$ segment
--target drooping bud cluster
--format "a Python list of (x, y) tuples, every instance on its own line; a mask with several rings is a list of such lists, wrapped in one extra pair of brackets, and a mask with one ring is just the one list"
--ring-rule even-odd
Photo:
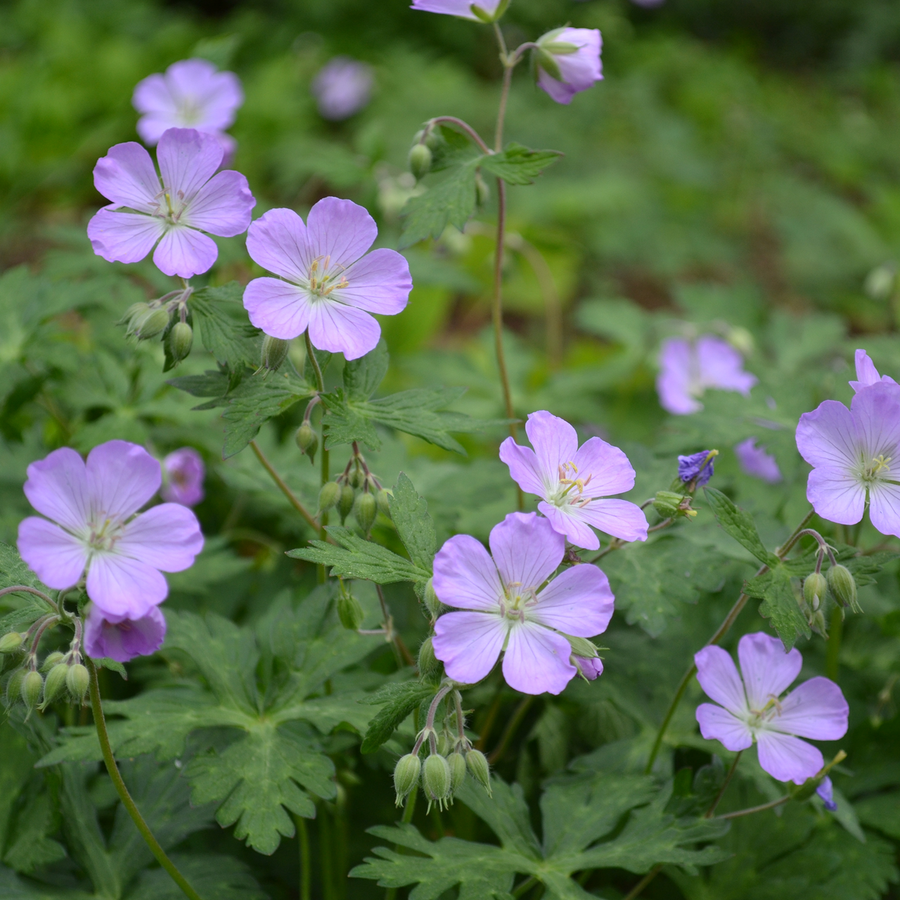
[[(815, 571), (805, 578), (802, 587), (802, 594), (798, 600), (799, 605), (811, 629), (824, 637), (827, 637), (827, 626), (824, 606), (829, 594), (841, 611), (842, 618), (846, 608), (850, 607), (854, 613), (863, 613), (858, 601), (856, 583), (850, 570), (836, 561), (832, 549), (816, 531), (808, 529), (801, 533), (814, 537), (819, 545)], [(830, 565), (824, 576), (821, 570), (827, 553)]]
[(355, 450), (343, 472), (335, 481), (325, 483), (320, 490), (317, 516), (337, 507), (342, 525), (351, 514), (364, 535), (368, 537), (379, 513), (390, 519), (390, 500), (391, 492), (383, 487), (377, 477), (370, 471), (362, 454)]
[(140, 341), (159, 338), (163, 341), (167, 358), (167, 368), (171, 368), (188, 357), (193, 346), (193, 331), (189, 321), (190, 315), (187, 303), (194, 290), (188, 286), (149, 302), (138, 302), (128, 308), (119, 323), (125, 325), (127, 333)]

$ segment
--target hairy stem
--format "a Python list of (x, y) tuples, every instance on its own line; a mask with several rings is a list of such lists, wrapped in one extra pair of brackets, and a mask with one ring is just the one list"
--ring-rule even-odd
[(663, 864), (659, 863), (645, 875), (643, 879), (627, 894), (624, 900), (633, 900), (639, 896), (647, 885), (649, 885), (661, 871)]
[(107, 769), (120, 800), (155, 858), (190, 900), (201, 900), (200, 896), (181, 873), (168, 856), (158, 842), (133, 801), (118, 769), (110, 743), (101, 701), (97, 669), (93, 661), (86, 656), (84, 661), (90, 675), (90, 697), (94, 720), (103, 757)]
[(711, 818), (723, 796), (733, 777), (740, 759), (743, 751), (738, 751), (726, 775), (721, 787), (709, 808), (705, 814), (705, 818)]
[(295, 509), (314, 529), (319, 530), (319, 524), (290, 489), (261, 450), (256, 441), (252, 439), (250, 446), (254, 453), (275, 483)]
[(717, 819), (732, 819), (775, 808), (789, 801), (791, 797), (787, 795), (768, 803), (753, 807), (725, 814), (715, 817)]
[(490, 154), (491, 150), (487, 144), (473, 127), (463, 120), (452, 116), (441, 116), (433, 118), (429, 121), (429, 125), (446, 124), (454, 125), (464, 132), (479, 148), (485, 154)]
[(41, 591), (33, 587), (22, 585), (14, 585), (0, 590), (0, 597), (13, 593), (24, 592), (32, 594), (39, 597), (43, 600), (56, 612), (57, 610), (57, 603)]

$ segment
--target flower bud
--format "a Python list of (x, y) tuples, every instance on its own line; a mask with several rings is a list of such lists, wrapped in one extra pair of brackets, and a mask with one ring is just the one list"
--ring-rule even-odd
[(827, 583), (830, 588), (835, 599), (841, 607), (850, 606), (854, 613), (863, 613), (858, 601), (857, 588), (852, 573), (844, 565), (832, 565), (827, 572)]
[(43, 700), (42, 709), (56, 700), (66, 687), (69, 666), (64, 663), (57, 663), (50, 671), (45, 682), (43, 692)]
[(55, 666), (64, 660), (65, 656), (61, 651), (54, 651), (47, 656), (40, 668), (40, 671), (47, 673)]
[(348, 590), (342, 589), (338, 598), (337, 605), (338, 616), (344, 628), (353, 631), (357, 631), (360, 627), (364, 617), (364, 613), (359, 603)]
[(450, 770), (450, 793), (455, 794), (465, 781), (467, 770), (466, 760), (463, 754), (459, 752), (453, 752), (447, 759)]
[(317, 434), (308, 421), (304, 421), (299, 427), (295, 435), (295, 441), (300, 451), (310, 457), (311, 463), (314, 459), (318, 448), (319, 440)]
[(400, 806), (402, 802), (417, 784), (422, 767), (418, 755), (410, 753), (405, 755), (399, 759), (395, 767), (393, 776), (396, 794), (396, 805)]
[(276, 371), (283, 363), (287, 355), (290, 345), (289, 341), (284, 340), (265, 335), (262, 343), (260, 368), (270, 371)]
[(433, 648), (433, 640), (430, 636), (423, 641), (420, 647), (417, 661), (418, 671), (421, 678), (430, 678), (437, 674), (440, 670), (441, 664), (436, 657)]
[(450, 796), (451, 774), (449, 763), (444, 756), (437, 754), (431, 754), (424, 762), (422, 778), (426, 795), (429, 800), (437, 803), (440, 809)]
[(442, 609), (442, 605), (433, 587), (433, 579), (428, 579), (425, 585), (424, 591), (423, 602), (426, 608), (434, 620), (440, 615)]
[(349, 482), (353, 487), (358, 489), (363, 487), (366, 479), (363, 471), (361, 467), (356, 465), (349, 474)]
[(345, 484), (342, 488), (339, 500), (339, 510), (342, 523), (354, 507), (355, 493), (354, 489), (349, 484)]
[(341, 487), (335, 482), (331, 481), (325, 483), (320, 490), (318, 500), (318, 508), (317, 515), (327, 511), (336, 505), (341, 497)]
[(380, 512), (389, 519), (391, 518), (390, 501), (392, 494), (390, 490), (382, 488), (376, 493), (376, 503), (378, 511)]
[(798, 786), (793, 786), (789, 789), (790, 795), (792, 800), (803, 801), (810, 799), (817, 791), (826, 776), (824, 774), (807, 778), (805, 782)]
[(26, 673), (21, 683), (21, 696), (29, 712), (34, 708), (40, 698), (43, 688), (43, 677), (35, 670), (31, 670)]
[(431, 149), (425, 143), (415, 143), (409, 151), (408, 160), (410, 171), (418, 181), (430, 172), (433, 158)]
[(70, 694), (76, 703), (83, 703), (86, 694), (88, 689), (90, 678), (87, 668), (81, 664), (75, 664), (70, 667), (67, 674), (66, 683)]
[(597, 658), (599, 654), (597, 648), (591, 641), (581, 637), (566, 635), (575, 656), (590, 659)]
[(138, 318), (132, 319), (132, 332), (140, 340), (148, 340), (162, 333), (169, 325), (170, 313), (162, 306), (155, 309), (150, 309)]
[(144, 302), (138, 302), (133, 304), (127, 309), (122, 318), (117, 324), (124, 324), (129, 333), (133, 332), (137, 323), (146, 315), (150, 312), (150, 307), (148, 303)]
[(821, 603), (825, 598), (827, 593), (828, 583), (826, 577), (818, 573), (811, 573), (805, 580), (803, 586), (803, 594), (806, 602), (812, 611), (817, 611)]
[(12, 673), (7, 683), (6, 689), (5, 700), (8, 707), (13, 705), (20, 699), (21, 693), (21, 689), (24, 678), (24, 670), (20, 668)]
[(169, 352), (176, 362), (181, 361), (188, 357), (192, 349), (193, 335), (191, 326), (185, 322), (178, 321), (170, 330), (167, 337), (167, 341)]
[(670, 518), (676, 516), (679, 511), (679, 507), (685, 495), (670, 491), (658, 491), (652, 505), (657, 512), (664, 518)]
[(472, 749), (467, 752), (466, 757), (466, 763), (469, 771), (476, 780), (482, 785), (489, 795), (493, 795), (490, 782), (490, 769), (488, 761), (485, 755), (479, 750)]
[(828, 638), (826, 621), (822, 610), (820, 609), (812, 613), (812, 614), (809, 618), (809, 625), (812, 630), (826, 639)]
[(353, 507), (353, 515), (356, 520), (365, 534), (368, 534), (374, 522), (377, 510), (375, 497), (370, 492), (361, 492), (356, 496)]
[(0, 640), (0, 653), (4, 654), (17, 652), (22, 648), (24, 641), (24, 635), (17, 632), (11, 632), (4, 635)]

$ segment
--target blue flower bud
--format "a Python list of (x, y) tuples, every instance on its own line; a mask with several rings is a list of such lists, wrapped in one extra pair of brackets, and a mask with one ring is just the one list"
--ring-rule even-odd
[(718, 450), (705, 450), (686, 456), (678, 455), (678, 476), (681, 481), (686, 484), (694, 482), (696, 487), (701, 487), (707, 484), (714, 474), (714, 459), (718, 454)]

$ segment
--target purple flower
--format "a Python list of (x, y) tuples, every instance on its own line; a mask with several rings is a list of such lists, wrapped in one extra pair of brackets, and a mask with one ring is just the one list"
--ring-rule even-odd
[(714, 474), (714, 464), (715, 454), (711, 455), (712, 451), (706, 450), (686, 456), (678, 455), (678, 476), (682, 482), (687, 483), (696, 479), (696, 487), (701, 487), (707, 484)]
[(717, 646), (707, 646), (695, 655), (698, 679), (705, 693), (719, 705), (704, 703), (697, 708), (696, 716), (703, 737), (708, 740), (719, 740), (729, 751), (745, 750), (757, 742), (760, 766), (776, 779), (800, 784), (823, 769), (824, 761), (820, 750), (798, 737), (820, 740), (837, 740), (847, 733), (849, 708), (840, 688), (826, 677), (813, 677), (779, 701), (780, 696), (797, 677), (803, 664), (801, 654), (795, 648), (786, 654), (780, 640), (760, 632), (741, 637), (738, 647), (741, 676), (728, 652)]
[(392, 249), (378, 249), (366, 254), (377, 236), (377, 225), (365, 209), (351, 201), (330, 197), (318, 201), (310, 211), (306, 226), (298, 215), (289, 209), (271, 209), (249, 227), (247, 248), (254, 261), (285, 280), (263, 277), (249, 282), (242, 299), (253, 324), (270, 336), (288, 341), (309, 330), (310, 341), (318, 349), (343, 353), (346, 359), (357, 359), (375, 348), (380, 336), (380, 327), (370, 312), (394, 316), (405, 308), (412, 285), (407, 259)]
[(204, 232), (229, 238), (247, 230), (256, 201), (250, 192), (246, 178), (236, 171), (217, 172), (224, 153), (216, 138), (193, 129), (169, 129), (161, 137), (157, 151), (160, 175), (156, 173), (148, 151), (135, 142), (116, 144), (94, 167), (94, 182), (98, 191), (113, 202), (99, 211), (90, 221), (87, 231), (95, 253), (108, 261), (132, 263), (142, 260), (156, 246), (152, 260), (163, 273), (187, 278), (208, 271), (217, 259), (217, 245)]
[(757, 381), (756, 376), (743, 371), (743, 359), (736, 349), (723, 340), (712, 335), (704, 335), (694, 342), (681, 338), (671, 338), (663, 342), (659, 360), (660, 370), (656, 384), (660, 402), (663, 408), (674, 415), (684, 415), (700, 411), (703, 407), (698, 398), (709, 388), (739, 392), (747, 396)]
[(139, 82), (135, 89), (132, 100), (133, 106), (142, 115), (137, 124), (137, 131), (144, 142), (151, 146), (156, 145), (169, 128), (191, 128), (216, 136), (226, 156), (230, 157), (234, 153), (235, 141), (223, 132), (233, 124), (237, 109), (242, 105), (244, 97), (238, 76), (230, 72), (219, 72), (213, 64), (203, 59), (189, 59), (174, 63), (162, 74), (151, 75)]
[(578, 674), (587, 681), (593, 681), (603, 673), (603, 665), (600, 657), (589, 658), (572, 655), (571, 660), (572, 664), (576, 667)]
[(137, 656), (153, 654), (162, 645), (166, 632), (166, 621), (159, 607), (151, 607), (145, 616), (135, 619), (105, 614), (96, 604), (92, 604), (88, 612), (85, 624), (84, 645), (87, 655), (95, 659), (107, 657), (121, 663), (128, 662)]
[(861, 521), (867, 504), (872, 524), (881, 533), (900, 537), (900, 392), (894, 384), (876, 383), (861, 390), (853, 397), (850, 409), (837, 401), (825, 400), (816, 410), (801, 415), (796, 434), (796, 443), (801, 456), (814, 467), (808, 478), (807, 497), (819, 516), (833, 522), (848, 525)]
[(162, 497), (166, 501), (190, 507), (202, 502), (204, 495), (203, 484), (205, 473), (205, 466), (199, 453), (191, 447), (183, 447), (167, 455), (162, 462), (166, 478), (162, 491)]
[(751, 437), (735, 445), (734, 449), (743, 472), (772, 484), (781, 482), (783, 478), (775, 458), (766, 451), (765, 447), (756, 445), (756, 437)]
[(660, 6), (666, 1), (664, 0), (631, 0), (631, 2), (642, 7), (648, 8), (652, 8)]
[(141, 446), (115, 439), (93, 448), (86, 462), (71, 448), (61, 448), (29, 466), (24, 491), (31, 505), (46, 518), (30, 517), (19, 523), (18, 546), (22, 558), (50, 588), (61, 589), (74, 587), (87, 569), (86, 591), (100, 612), (111, 620), (140, 619), (167, 597), (168, 586), (160, 571), (177, 572), (188, 568), (202, 548), (203, 539), (196, 516), (183, 505), (164, 503), (135, 516), (162, 484), (160, 464)]
[(538, 411), (527, 416), (526, 433), (535, 450), (520, 446), (510, 437), (501, 444), (499, 458), (509, 466), (511, 476), (523, 490), (544, 498), (537, 506), (556, 531), (566, 536), (573, 545), (590, 550), (599, 549), (599, 539), (590, 526), (625, 541), (646, 540), (648, 527), (645, 515), (638, 506), (628, 501), (602, 498), (630, 490), (634, 485), (635, 473), (624, 452), (597, 437), (592, 437), (579, 448), (576, 431), (568, 422), (545, 411)]
[(537, 41), (536, 59), (539, 86), (555, 101), (562, 104), (569, 104), (576, 93), (586, 90), (603, 78), (600, 55), (602, 44), (601, 33), (595, 29), (565, 27), (547, 33)]
[(440, 602), (464, 611), (445, 613), (435, 622), (434, 650), (451, 680), (473, 685), (488, 675), (503, 650), (502, 674), (511, 687), (526, 694), (559, 693), (578, 671), (570, 660), (573, 651), (566, 635), (589, 637), (605, 631), (613, 612), (614, 600), (606, 575), (595, 565), (577, 564), (544, 585), (561, 563), (565, 552), (565, 541), (546, 521), (533, 513), (512, 513), (490, 531), (491, 556), (475, 538), (460, 534), (449, 539), (435, 556), (433, 585)]
[[(503, 11), (508, 3), (503, 0), (464, 0), (413, 0), (412, 9), (456, 16), (476, 21), (491, 21)], [(477, 8), (478, 13), (474, 12)]]
[(857, 376), (857, 380), (848, 382), (855, 392), (859, 392), (862, 389), (868, 386), (879, 383), (896, 384), (895, 380), (887, 375), (881, 376), (868, 355), (864, 349), (857, 349), (855, 353), (855, 363)]
[(311, 86), (311, 90), (317, 102), (320, 114), (326, 119), (334, 121), (346, 119), (366, 106), (370, 100), (373, 84), (373, 74), (370, 66), (345, 56), (338, 56), (328, 62), (316, 75)]
[(828, 811), (835, 812), (838, 807), (833, 798), (833, 786), (830, 777), (826, 776), (816, 790), (816, 792), (822, 800), (825, 807)]

